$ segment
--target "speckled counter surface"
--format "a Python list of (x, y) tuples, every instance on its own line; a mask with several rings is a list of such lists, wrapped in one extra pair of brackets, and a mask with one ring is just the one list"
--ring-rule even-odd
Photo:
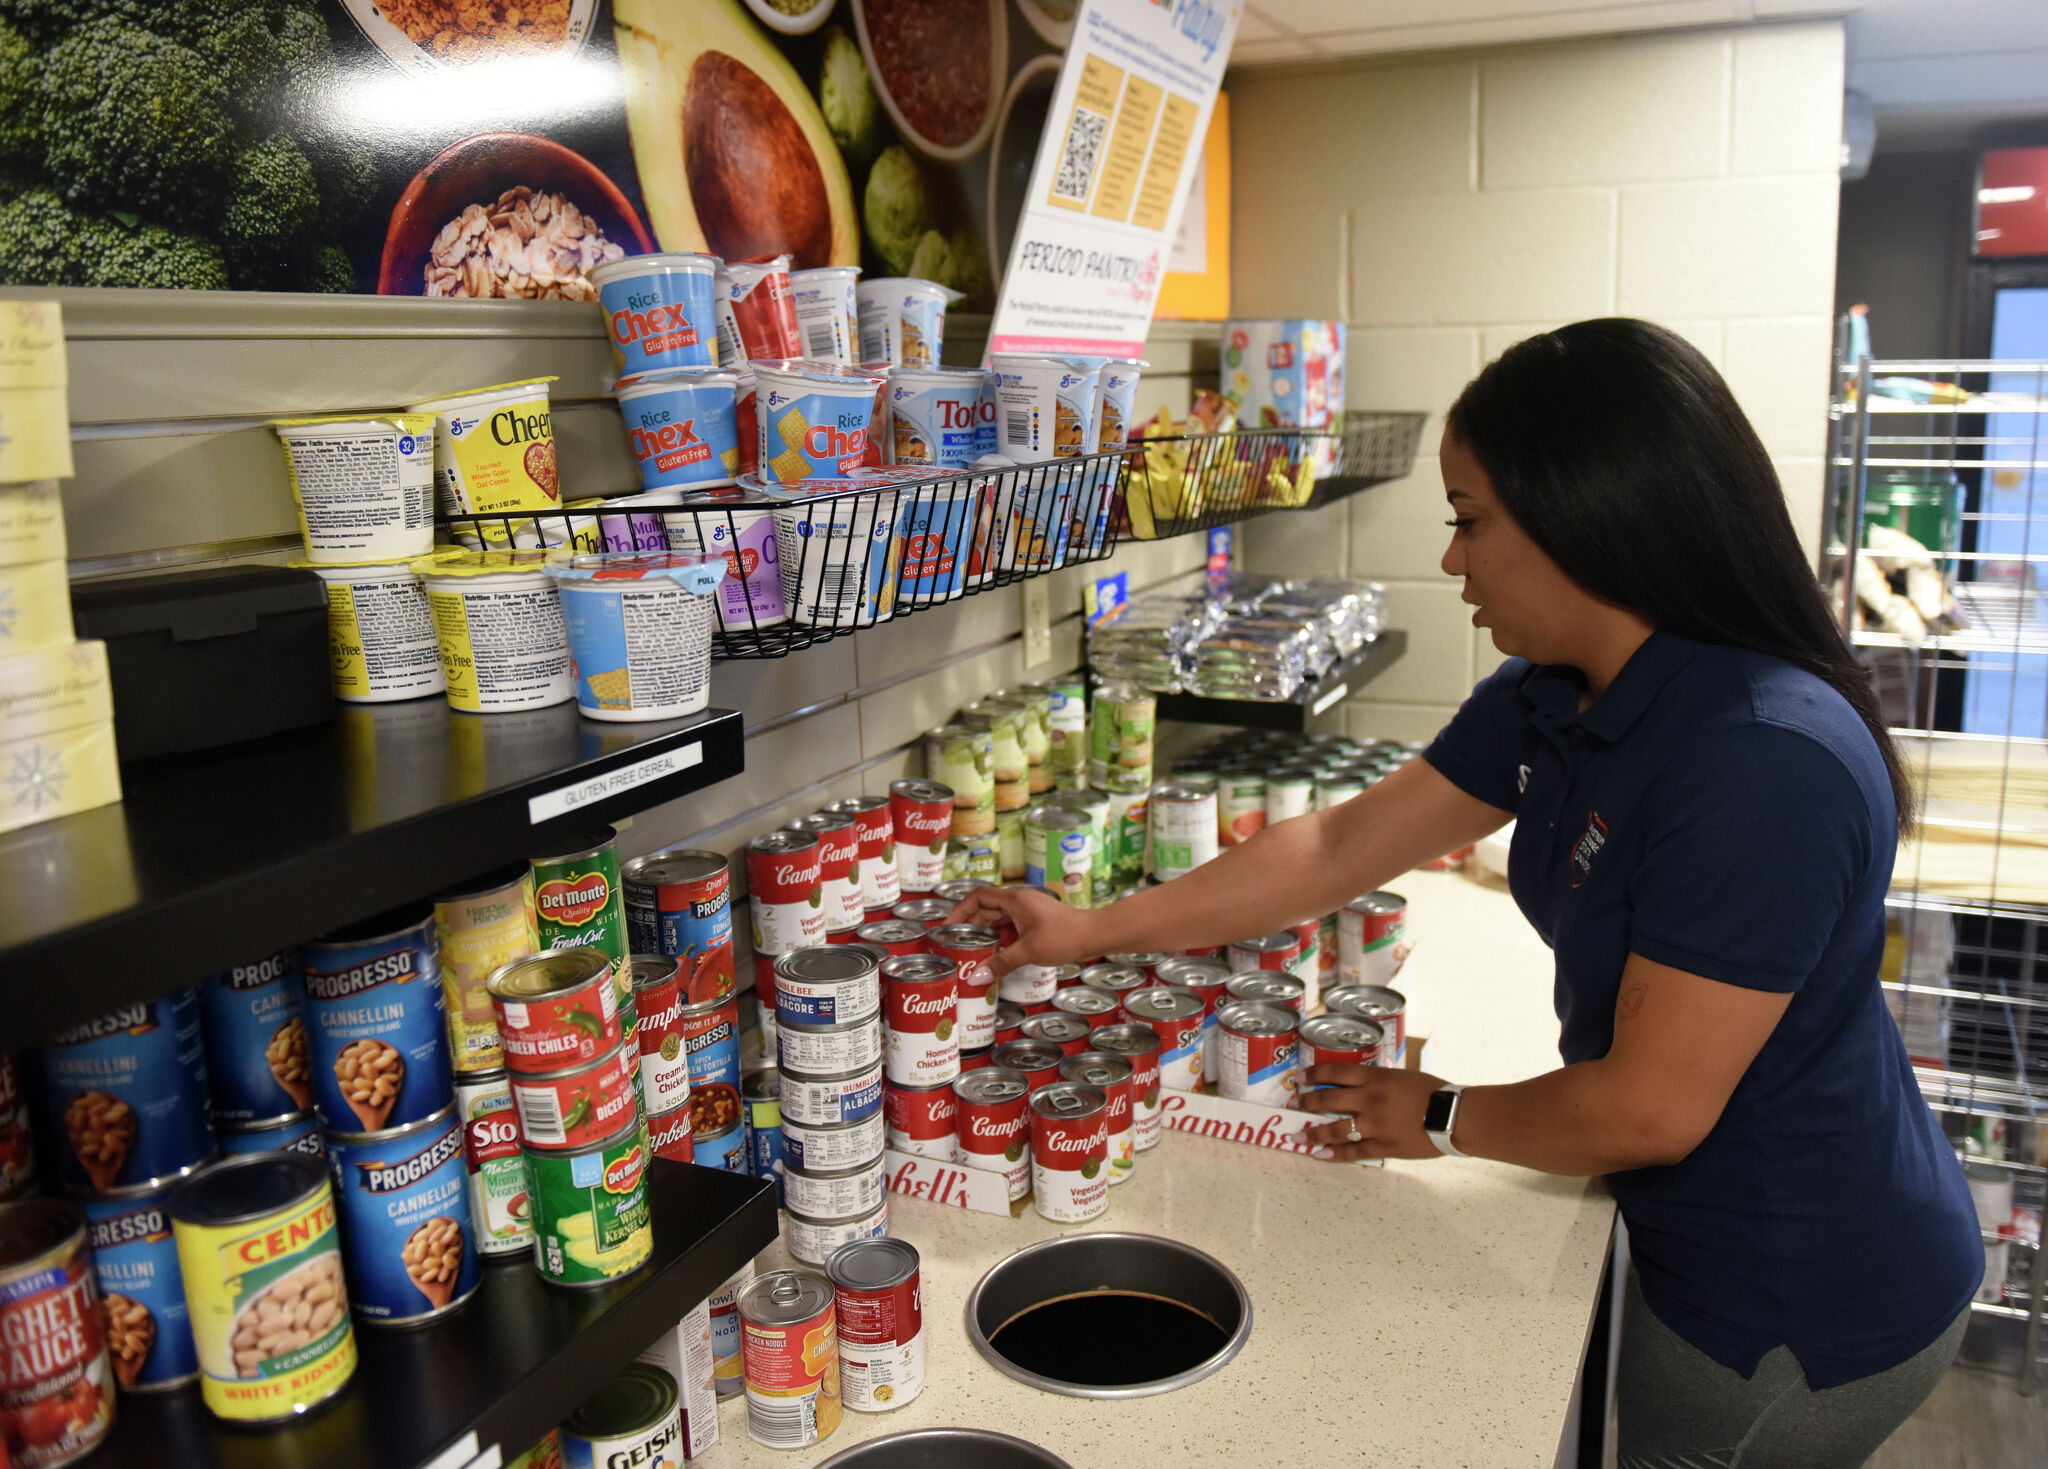
[[(964, 1302), (980, 1275), (1012, 1251), (1063, 1232), (1030, 1210), (1014, 1221), (891, 1196), (892, 1233), (917, 1245), (923, 1259), (927, 1387), (915, 1403), (886, 1415), (848, 1414), (831, 1438), (810, 1451), (774, 1452), (748, 1441), (741, 1402), (721, 1404), (721, 1444), (702, 1460), (708, 1469), (815, 1464), (865, 1438), (924, 1426), (961, 1425), (998, 1429), (1044, 1444), (1079, 1469), (1247, 1465), (1552, 1466), (1594, 1306), (1614, 1207), (1599, 1186), (1470, 1159), (1347, 1167), (1168, 1131), (1090, 1229), (1158, 1233), (1205, 1249), (1240, 1275), (1254, 1303), (1254, 1329), (1241, 1355), (1215, 1376), (1178, 1392), (1116, 1403), (1058, 1397), (1028, 1389), (990, 1368), (967, 1341)], [(1514, 1080), (1557, 1065), (1549, 956), (1502, 891), (1456, 875), (1414, 874), (1395, 886), (1409, 898), (1417, 950), (1405, 982), (1416, 1034), (1429, 1035), (1425, 1068), (1461, 1082)], [(789, 1263), (779, 1244), (757, 1262), (763, 1270)]]

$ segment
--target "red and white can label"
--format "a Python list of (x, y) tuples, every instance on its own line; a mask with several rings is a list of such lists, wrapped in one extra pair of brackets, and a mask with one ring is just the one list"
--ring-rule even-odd
[(1108, 1208), (1109, 1141), (1107, 1112), (1097, 1112), (1083, 1119), (1056, 1119), (1035, 1111), (1031, 1112), (1031, 1167), (1034, 1204), (1040, 1214), (1055, 1223), (1079, 1223), (1101, 1216)]
[(1338, 982), (1344, 985), (1386, 985), (1391, 981), (1409, 951), (1405, 929), (1406, 902), (1395, 895), (1375, 893), (1350, 903), (1337, 912)]
[(592, 1061), (617, 1045), (623, 1036), (617, 1008), (617, 994), (607, 967), (581, 986), (559, 993), (517, 1001), (492, 998), (505, 1064), (509, 1071), (543, 1072)]
[(984, 962), (961, 967), (956, 1004), (956, 1018), (962, 1049), (982, 1049), (994, 1044), (996, 1025), (997, 983)]
[(650, 1147), (657, 1157), (691, 1164), (695, 1162), (693, 1116), (691, 1108), (686, 1105), (665, 1114), (651, 1115), (647, 1119)]
[(755, 954), (774, 955), (824, 943), (828, 927), (822, 889), (822, 844), (814, 840), (798, 849), (766, 852), (749, 849), (746, 853)]
[(1133, 1176), (1136, 1151), (1133, 1082), (1124, 1082), (1101, 1087), (1106, 1097), (1108, 1175), (1111, 1185), (1123, 1184)]
[(859, 1412), (886, 1412), (906, 1405), (919, 1395), (924, 1385), (921, 1297), (921, 1271), (900, 1284), (877, 1291), (857, 1290), (835, 1284), (839, 1338), (841, 1391), (846, 1407)]
[[(1131, 1065), (1133, 1074), (1131, 1079), (1133, 1144), (1137, 1151), (1148, 1151), (1157, 1145), (1163, 1130), (1161, 1092), (1161, 1054), (1156, 1051), (1135, 1052), (1118, 1050), (1118, 1054)], [(1157, 1034), (1160, 1027), (1150, 1021), (1143, 1023)]]
[(903, 894), (929, 894), (943, 879), (944, 860), (954, 805), (950, 791), (942, 798), (923, 800), (898, 791), (890, 794), (900, 886)]
[(509, 1072), (510, 1089), (522, 1142), (534, 1149), (587, 1149), (615, 1135), (638, 1114), (638, 1100), (633, 1083), (640, 1059), (636, 1048), (622, 1044), (608, 1055), (586, 1066), (544, 1075)]
[(995, 1103), (979, 1103), (958, 1099), (955, 1121), (955, 1140), (961, 1165), (1004, 1174), (1011, 1202), (1024, 1198), (1031, 1188), (1030, 1116), (1025, 1096), (1020, 1094), (1013, 1100)]
[(863, 1071), (883, 1059), (882, 1024), (877, 1016), (850, 1025), (815, 1029), (783, 1023), (777, 1029), (781, 1067), (807, 1077), (834, 1076)]
[(891, 908), (900, 899), (901, 887), (896, 862), (894, 827), (891, 807), (877, 806), (853, 813), (856, 819), (861, 896), (864, 909), (873, 910)]
[(1020, 1005), (1044, 1004), (1049, 1002), (1058, 988), (1058, 971), (1054, 966), (1020, 965), (1002, 977), (1000, 984), (1000, 998)]
[(647, 1009), (648, 996), (655, 991), (642, 990), (639, 997), (640, 1009), (636, 1033), (644, 1108), (649, 1115), (667, 1112), (686, 1105), (689, 1098), (688, 1054), (681, 1026), (681, 1014), (686, 997), (680, 985), (660, 987), (658, 1007)]
[(895, 1085), (921, 1087), (950, 1082), (958, 1074), (961, 1043), (957, 1018), (957, 981), (954, 972), (928, 979), (886, 977), (883, 988), (886, 1075)]
[(822, 907), (827, 931), (852, 930), (865, 921), (865, 908), (860, 881), (858, 858), (858, 830), (853, 826), (816, 829), (814, 833), (819, 839)]
[(72, 1240), (44, 1255), (40, 1268), (22, 1272), (0, 1297), (0, 1337), (8, 1347), (0, 1362), (0, 1428), (13, 1465), (36, 1469), (65, 1464), (89, 1452), (107, 1436), (115, 1409), (115, 1386), (101, 1325), (93, 1260), (81, 1230)]
[(949, 1084), (912, 1088), (884, 1085), (884, 1109), (887, 1120), (887, 1146), (894, 1151), (950, 1162), (958, 1161), (955, 1139), (957, 1098)]
[(1300, 955), (1300, 940), (1297, 934), (1292, 948), (1278, 946), (1258, 947), (1236, 944), (1229, 945), (1227, 961), (1234, 972), (1265, 970), (1293, 973), (1296, 962)]
[(1221, 1070), (1218, 1079), (1218, 1093), (1225, 1098), (1278, 1108), (1292, 1106), (1298, 1092), (1299, 1039), (1295, 1032), (1247, 1035), (1220, 1027), (1218, 1045)]
[(1133, 1011), (1127, 1005), (1124, 1012), (1126, 1019), (1149, 1028), (1159, 1037), (1160, 1049), (1156, 1060), (1158, 1084), (1164, 1088), (1182, 1091), (1199, 1091), (1203, 1080), (1202, 1057), (1206, 1017), (1198, 1014), (1177, 1018), (1161, 1018)]

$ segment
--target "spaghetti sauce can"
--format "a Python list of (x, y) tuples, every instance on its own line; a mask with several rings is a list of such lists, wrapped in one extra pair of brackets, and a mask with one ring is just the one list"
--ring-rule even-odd
[(1056, 1223), (1081, 1223), (1100, 1216), (1108, 1208), (1109, 1166), (1108, 1098), (1102, 1090), (1084, 1083), (1059, 1082), (1033, 1090), (1030, 1098), (1033, 1204), (1044, 1218)]
[(98, 1446), (110, 1430), (114, 1411), (114, 1384), (99, 1309), (99, 1297), (85, 1219), (75, 1206), (60, 1200), (30, 1199), (0, 1207), (0, 1337), (8, 1348), (0, 1358), (0, 1426), (11, 1465), (43, 1469), (72, 1462)]
[(689, 1096), (689, 1073), (680, 1021), (687, 996), (678, 961), (666, 956), (636, 953), (632, 958), (636, 1023), (634, 1042), (638, 1055), (640, 1088), (644, 1109), (651, 1114), (669, 1111), (686, 1104)]
[(952, 1084), (955, 1102), (954, 1132), (957, 1161), (963, 1165), (1003, 1174), (1013, 1204), (1031, 1191), (1030, 1115), (1027, 1099), (1032, 1086), (1022, 1071), (994, 1066), (964, 1074)]
[(1133, 1145), (1136, 1151), (1148, 1151), (1158, 1144), (1162, 1131), (1161, 1078), (1160, 1063), (1161, 1045), (1157, 1032), (1147, 1025), (1127, 1022), (1100, 1026), (1091, 1032), (1090, 1043), (1093, 1052), (1105, 1052), (1121, 1057), (1131, 1067)]
[(842, 1397), (847, 1410), (885, 1413), (914, 1401), (924, 1388), (920, 1262), (916, 1248), (902, 1239), (884, 1238), (843, 1244), (827, 1261), (826, 1273), (834, 1288)]
[(891, 783), (890, 797), (900, 888), (906, 896), (930, 893), (944, 879), (944, 862), (954, 807), (953, 788), (929, 779), (902, 779)]
[(441, 895), (434, 901), (445, 1018), (450, 1052), (457, 1075), (494, 1071), (504, 1063), (487, 979), (506, 964), (532, 953), (539, 947), (532, 869), (522, 863), (486, 878), (472, 888)]
[(834, 1289), (829, 1280), (807, 1271), (788, 1270), (761, 1274), (738, 1298), (749, 1436), (764, 1446), (779, 1449), (803, 1448), (825, 1439), (837, 1428), (843, 1410)]
[(732, 938), (732, 903), (729, 865), (723, 853), (679, 848), (632, 859), (621, 871), (629, 937), (634, 955), (664, 955), (676, 961), (685, 995), (692, 1003), (733, 993), (737, 978)]

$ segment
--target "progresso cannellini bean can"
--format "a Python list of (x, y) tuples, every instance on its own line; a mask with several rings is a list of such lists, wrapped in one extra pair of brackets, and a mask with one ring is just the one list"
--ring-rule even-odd
[(461, 1305), (476, 1288), (480, 1275), (469, 1212), (463, 1126), (453, 1103), (432, 1117), (377, 1135), (329, 1133), (327, 1156), (335, 1181), (354, 1312), (368, 1324), (419, 1325)]
[(50, 1469), (86, 1455), (104, 1440), (113, 1422), (114, 1398), (86, 1224), (75, 1206), (55, 1199), (28, 1199), (0, 1207), (0, 1336), (8, 1349), (0, 1357), (0, 1428), (11, 1465)]
[(331, 1129), (367, 1133), (407, 1125), (438, 1113), (453, 1100), (453, 1076), (446, 1043), (442, 987), (433, 912), (424, 909), (393, 912), (302, 946), (298, 957), (305, 991), (314, 1103)]
[(295, 956), (287, 951), (233, 967), (206, 980), (200, 990), (200, 1017), (208, 1059), (207, 1071), (215, 1124), (244, 1123), (306, 1110), (312, 1105), (302, 994)]
[(827, 1261), (826, 1272), (834, 1288), (840, 1359), (840, 1385), (845, 1408), (863, 1412), (886, 1412), (907, 1405), (919, 1395), (924, 1384), (920, 1258), (914, 1246), (901, 1239), (887, 1238), (852, 1242), (837, 1249)]
[(1104, 1092), (1093, 1086), (1072, 1082), (1057, 1082), (1034, 1090), (1030, 1097), (1032, 1170), (1034, 1205), (1042, 1216), (1056, 1223), (1080, 1223), (1098, 1217), (1108, 1208), (1109, 1164), (1108, 1101)]
[(808, 1271), (774, 1271), (757, 1278), (739, 1297), (749, 1436), (770, 1448), (804, 1448), (830, 1435), (842, 1416), (834, 1291), (829, 1281)]
[(115, 1379), (123, 1390), (150, 1392), (182, 1387), (198, 1378), (198, 1365), (168, 1206), (173, 1180), (80, 1199), (100, 1291), (102, 1320)]
[(161, 998), (129, 1004), (64, 1031), (50, 1041), (43, 1054), (49, 1109), (57, 1138), (58, 1177), (70, 1188), (103, 1192), (177, 1174), (211, 1155), (215, 1141), (208, 1119), (207, 1075), (197, 989), (184, 989)]

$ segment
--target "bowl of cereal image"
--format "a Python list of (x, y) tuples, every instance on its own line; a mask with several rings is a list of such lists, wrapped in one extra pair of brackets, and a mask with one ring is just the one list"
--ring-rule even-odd
[(342, 6), (365, 37), (397, 68), (418, 75), (429, 75), (441, 68), (516, 57), (555, 57), (575, 55), (587, 38), (598, 0), (342, 0)]
[(379, 294), (490, 298), (597, 300), (586, 274), (595, 265), (655, 248), (636, 211), (613, 181), (582, 156), (544, 137), (516, 132), (490, 132), (463, 139), (441, 152), (415, 175), (394, 206), (387, 229), (377, 288)]

